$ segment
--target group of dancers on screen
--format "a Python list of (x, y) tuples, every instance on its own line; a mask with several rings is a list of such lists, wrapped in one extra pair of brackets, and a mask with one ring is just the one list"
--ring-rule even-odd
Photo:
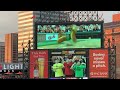
[(56, 78), (60, 78), (67, 77), (65, 78), (70, 77), (81, 78), (85, 77), (86, 73), (85, 75), (86, 63), (85, 57), (79, 56), (81, 55), (77, 56), (73, 56), (69, 55), (71, 56), (64, 56), (66, 57), (60, 56), (53, 56), (52, 59), (53, 63), (54, 62), (52, 66), (52, 70), (54, 74), (54, 77)]

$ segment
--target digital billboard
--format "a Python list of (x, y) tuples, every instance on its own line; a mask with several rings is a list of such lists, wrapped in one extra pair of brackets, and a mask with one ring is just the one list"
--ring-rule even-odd
[(30, 77), (31, 79), (35, 79), (38, 78), (36, 79), (43, 78), (48, 78), (48, 50), (31, 50), (30, 53)]
[(92, 78), (109, 78), (109, 70), (108, 55), (108, 49), (93, 49), (92, 51), (92, 48), (89, 52), (89, 77)]
[(65, 23), (63, 24), (37, 24), (36, 27), (37, 31), (36, 42), (37, 43), (36, 47), (38, 47), (35, 49), (55, 49), (59, 48), (59, 49), (63, 48), (61, 49), (70, 48), (101, 48), (102, 46), (102, 37), (103, 33), (102, 35), (103, 30), (102, 23), (73, 23), (69, 24), (71, 23)]
[(59, 50), (50, 50), (49, 69), (49, 78), (52, 79), (56, 79), (54, 78), (59, 79), (59, 78), (68, 79), (88, 79), (88, 66), (87, 61), (88, 63), (87, 54), (87, 50), (78, 50), (80, 49), (76, 50), (70, 49), (64, 50), (66, 49), (63, 49)]

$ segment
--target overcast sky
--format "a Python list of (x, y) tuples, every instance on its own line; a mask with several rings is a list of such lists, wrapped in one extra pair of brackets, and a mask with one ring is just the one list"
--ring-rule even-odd
[[(16, 31), (18, 31), (18, 27), (17, 20), (18, 20), (17, 11), (0, 11), (0, 42), (3, 41), (4, 41), (4, 35), (8, 33), (18, 32)], [(112, 20), (112, 14), (118, 13), (118, 11), (101, 11), (103, 12), (103, 16), (105, 23), (107, 22), (111, 22)]]

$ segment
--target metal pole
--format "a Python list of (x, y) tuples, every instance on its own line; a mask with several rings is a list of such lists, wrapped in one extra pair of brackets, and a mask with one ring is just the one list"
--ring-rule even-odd
[(110, 39), (108, 39), (108, 52), (109, 56), (108, 54), (109, 58), (109, 77), (111, 80), (111, 57), (110, 44)]
[(114, 47), (115, 53), (115, 80), (116, 78), (116, 46)]
[(24, 71), (25, 67), (24, 62), (25, 64), (25, 55), (24, 57), (25, 48), (23, 46), (23, 77), (25, 74), (24, 75), (25, 72)]
[(30, 67), (30, 54), (31, 44), (30, 46), (31, 42), (29, 39), (28, 46), (28, 78), (30, 78), (30, 69), (29, 71)]

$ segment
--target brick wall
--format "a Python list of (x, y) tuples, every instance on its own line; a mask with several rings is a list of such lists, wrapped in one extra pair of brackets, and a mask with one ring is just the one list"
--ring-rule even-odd
[(112, 31), (112, 29), (107, 29), (105, 30), (104, 31), (105, 38), (104, 43), (104, 47), (107, 48), (108, 47), (107, 43), (108, 45), (108, 40), (109, 38), (111, 42), (112, 40), (112, 35), (111, 37)]
[(112, 20), (113, 22), (120, 21), (120, 14), (114, 14), (112, 18)]

